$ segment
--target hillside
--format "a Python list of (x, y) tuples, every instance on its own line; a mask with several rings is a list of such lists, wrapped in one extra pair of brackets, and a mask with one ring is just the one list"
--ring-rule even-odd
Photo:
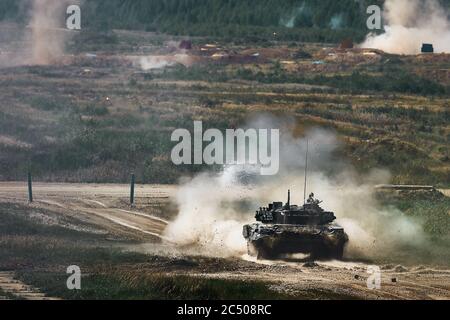
[[(174, 128), (192, 128), (192, 120), (204, 120), (205, 126), (223, 129), (241, 126), (255, 115), (268, 113), (294, 119), (300, 128), (317, 126), (335, 131), (344, 143), (340, 151), (341, 157), (363, 172), (378, 167), (390, 169), (393, 183), (449, 185), (449, 80), (446, 74), (450, 64), (449, 55), (419, 56), (395, 56), (382, 53), (353, 50), (345, 51), (313, 45), (281, 43), (275, 48), (256, 46), (250, 48), (222, 42), (217, 44), (226, 55), (221, 58), (211, 58), (212, 53), (201, 52), (201, 44), (195, 46), (185, 57), (193, 62), (188, 68), (179, 63), (144, 71), (130, 57), (145, 48), (147, 55), (161, 59), (174, 59), (172, 44), (177, 38), (153, 34), (118, 31), (111, 36), (101, 37), (94, 33), (80, 33), (71, 43), (80, 53), (68, 56), (58, 64), (43, 66), (18, 66), (0, 70), (2, 105), (0, 112), (0, 180), (22, 180), (30, 167), (36, 179), (50, 181), (103, 182), (126, 182), (133, 170), (139, 182), (175, 183), (182, 176), (208, 169), (202, 166), (176, 166), (171, 163), (170, 151), (174, 144), (169, 139)], [(97, 56), (85, 55), (92, 50), (99, 50)], [(258, 52), (258, 58), (249, 58), (253, 52)], [(197, 39), (201, 43), (207, 43), (205, 39)]]
[[(391, 55), (378, 50), (338, 49), (336, 45), (321, 42), (336, 42), (346, 37), (364, 37), (366, 2), (350, 0), (334, 1), (258, 1), (180, 0), (162, 1), (93, 0), (83, 2), (83, 29), (66, 38), (63, 49), (47, 56), (45, 62), (24, 58), (14, 50), (21, 47), (29, 57), (37, 46), (44, 51), (49, 47), (42, 37), (29, 44), (27, 38), (19, 39), (30, 14), (30, 1), (2, 0), (0, 4), (0, 20), (22, 22), (6, 29), (0, 43), (0, 77), (2, 104), (0, 111), (0, 180), (21, 180), (30, 168), (38, 179), (55, 181), (100, 182), (124, 182), (134, 170), (139, 181), (173, 183), (182, 176), (204, 170), (203, 166), (177, 167), (170, 162), (170, 133), (174, 128), (191, 127), (193, 120), (203, 119), (207, 126), (223, 129), (243, 125), (255, 114), (267, 113), (286, 116), (298, 122), (298, 127), (317, 126), (334, 130), (344, 143), (340, 154), (362, 172), (378, 167), (390, 169), (393, 183), (421, 183), (449, 186), (449, 129), (450, 61), (448, 54), (424, 55)], [(178, 50), (179, 41), (186, 39), (192, 34), (192, 50)], [(147, 57), (148, 69), (140, 62), (143, 55)], [(150, 66), (157, 60), (158, 67)]]

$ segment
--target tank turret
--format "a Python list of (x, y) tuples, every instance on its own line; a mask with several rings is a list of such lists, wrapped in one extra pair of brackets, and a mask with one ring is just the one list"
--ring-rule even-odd
[(255, 218), (257, 223), (245, 225), (243, 229), (243, 234), (248, 243), (249, 254), (255, 255), (259, 258), (276, 258), (283, 254), (298, 253), (309, 253), (312, 258), (332, 258), (341, 259), (343, 255), (345, 245), (348, 241), (348, 237), (343, 228), (333, 222), (336, 218), (333, 212), (324, 210), (320, 205), (323, 202), (314, 198), (314, 194), (312, 192), (302, 206), (291, 204), (290, 193), (289, 189), (287, 201), (283, 206), (283, 202), (272, 202), (266, 207), (261, 207), (256, 212)]
[(256, 213), (255, 217), (257, 221), (268, 224), (270, 223), (275, 224), (281, 224), (312, 225), (322, 225), (333, 222), (336, 218), (333, 212), (325, 211), (320, 206), (321, 201), (314, 199), (314, 194), (310, 194), (309, 198), (305, 204), (301, 206), (293, 205), (290, 204), (290, 191), (288, 191), (288, 200), (284, 206), (282, 202), (274, 202), (265, 207), (259, 209)]

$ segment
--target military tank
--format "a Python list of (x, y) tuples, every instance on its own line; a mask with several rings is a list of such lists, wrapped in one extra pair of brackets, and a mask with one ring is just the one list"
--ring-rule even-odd
[(259, 222), (243, 226), (243, 236), (247, 241), (249, 254), (255, 256), (259, 259), (275, 259), (287, 254), (301, 253), (308, 254), (313, 259), (340, 259), (343, 257), (344, 247), (348, 241), (348, 237), (343, 228), (333, 222), (336, 218), (333, 212), (326, 211), (320, 207), (321, 201), (315, 199), (312, 192), (302, 206), (294, 205), (290, 205), (290, 191), (288, 191), (288, 199), (284, 206), (282, 202), (274, 202), (265, 207), (260, 208), (256, 213), (255, 218)]

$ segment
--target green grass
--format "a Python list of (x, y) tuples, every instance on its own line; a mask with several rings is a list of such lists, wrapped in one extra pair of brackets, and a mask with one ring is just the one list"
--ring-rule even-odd
[(180, 66), (171, 69), (161, 74), (161, 77), (168, 79), (208, 81), (215, 82), (221, 82), (239, 79), (243, 80), (254, 81), (265, 84), (273, 84), (294, 83), (327, 86), (337, 89), (341, 93), (351, 93), (355, 94), (377, 92), (396, 93), (407, 93), (423, 95), (448, 95), (450, 92), (450, 88), (426, 79), (403, 70), (399, 70), (386, 72), (381, 75), (372, 75), (367, 72), (354, 71), (349, 75), (306, 75), (298, 73), (290, 73), (285, 71), (276, 63), (270, 72), (255, 72), (247, 68), (239, 68), (230, 72), (216, 66), (198, 66), (187, 68)]
[(66, 286), (67, 274), (33, 272), (35, 273), (19, 273), (18, 277), (23, 281), (38, 287), (49, 295), (69, 299), (142, 299), (188, 299), (199, 300), (212, 299), (216, 300), (237, 299), (288, 299), (293, 297), (269, 289), (267, 283), (255, 281), (248, 281), (213, 279), (185, 276), (172, 276), (161, 274), (147, 274), (140, 276), (136, 276), (131, 273), (93, 274), (82, 277), (81, 290), (68, 290)]
[(437, 241), (443, 238), (448, 238), (450, 241), (450, 198), (437, 193), (429, 195), (419, 192), (415, 192), (411, 193), (405, 193), (397, 197), (387, 196), (384, 200), (385, 205), (390, 205), (396, 207), (407, 215), (411, 217), (417, 218), (423, 222), (425, 232), (431, 237)]
[[(85, 66), (102, 75), (98, 78), (84, 77), (73, 71), (84, 67), (84, 62), (61, 66), (40, 66), (18, 67), (0, 73), (0, 83), (5, 92), (5, 110), (0, 111), (0, 135), (15, 139), (20, 143), (0, 146), (0, 180), (24, 180), (30, 168), (36, 180), (93, 183), (128, 183), (130, 172), (135, 172), (138, 183), (177, 183), (181, 177), (194, 175), (202, 171), (217, 171), (213, 166), (174, 166), (170, 159), (170, 152), (175, 143), (170, 141), (170, 134), (176, 128), (192, 128), (193, 120), (202, 120), (205, 127), (223, 129), (243, 127), (251, 119), (263, 113), (298, 122), (297, 132), (304, 132), (305, 128), (316, 126), (337, 131), (339, 139), (348, 140), (340, 154), (342, 160), (351, 162), (358, 171), (364, 173), (374, 168), (386, 168), (392, 173), (392, 183), (450, 185), (449, 158), (449, 114), (445, 99), (449, 93), (446, 82), (440, 83), (431, 76), (427, 79), (419, 71), (424, 68), (441, 69), (446, 65), (437, 58), (436, 65), (428, 66), (418, 58), (386, 55), (373, 64), (347, 67), (341, 72), (335, 72), (336, 63), (328, 62), (323, 71), (315, 73), (286, 68), (276, 59), (245, 65), (233, 65), (216, 63), (195, 65), (189, 68), (176, 66), (135, 76), (133, 68), (107, 66), (98, 67), (95, 60), (89, 61), (93, 66)], [(145, 40), (115, 32), (119, 47), (133, 46), (128, 41), (143, 44)], [(323, 50), (316, 45), (303, 45), (304, 49), (315, 56)], [(239, 52), (242, 48), (233, 43), (219, 42), (220, 46)], [(204, 83), (166, 84), (165, 80), (207, 81)], [(284, 85), (290, 83), (324, 85), (310, 90), (302, 86)], [(314, 58), (299, 60), (300, 68), (311, 66)], [(150, 39), (169, 40), (166, 35), (146, 36)], [(98, 34), (92, 30), (79, 36), (94, 37)], [(287, 43), (267, 45), (274, 49)], [(55, 90), (58, 83), (64, 84), (61, 90)], [(205, 44), (207, 39), (198, 39), (199, 43)], [(124, 76), (115, 78), (116, 71)], [(291, 55), (298, 50), (291, 47)], [(259, 44), (254, 50), (264, 49)]]

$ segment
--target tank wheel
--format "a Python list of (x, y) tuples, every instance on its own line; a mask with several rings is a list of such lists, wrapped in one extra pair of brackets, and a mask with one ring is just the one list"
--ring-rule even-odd
[(332, 251), (332, 256), (333, 258), (338, 260), (342, 260), (344, 252), (344, 245), (340, 245), (333, 249)]
[(344, 251), (344, 246), (345, 245), (341, 244), (340, 245), (333, 247), (319, 246), (315, 248), (314, 249), (311, 254), (311, 258), (320, 260), (321, 259), (331, 259), (342, 260)]
[(259, 260), (272, 260), (277, 258), (277, 255), (273, 253), (271, 249), (263, 245), (256, 245), (252, 243), (248, 242), (247, 245), (248, 250), (248, 254), (255, 257)]
[(262, 247), (257, 249), (257, 259), (260, 260), (272, 260), (277, 258), (277, 256), (271, 252), (266, 248), (264, 247)]

